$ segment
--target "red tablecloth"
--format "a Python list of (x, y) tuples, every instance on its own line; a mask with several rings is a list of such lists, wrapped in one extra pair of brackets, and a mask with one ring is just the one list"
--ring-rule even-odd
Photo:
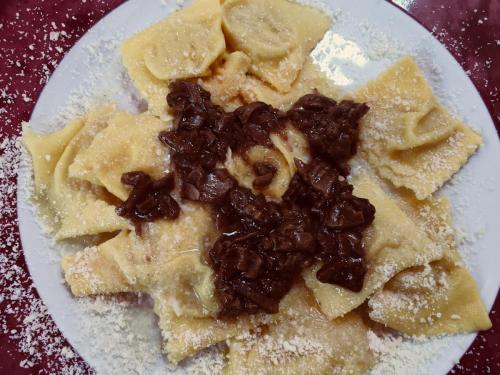
[[(20, 134), (20, 123), (29, 119), (35, 103), (48, 78), (66, 52), (91, 26), (111, 10), (123, 2), (123, 0), (0, 0), (0, 142)], [(500, 69), (494, 67), (500, 65), (500, 0), (417, 0), (402, 2), (408, 4), (410, 14), (430, 30), (445, 44), (469, 74), (478, 89), (493, 117), (496, 127), (500, 132)], [(10, 190), (0, 201), (3, 205), (0, 220), (0, 270), (16, 265), (15, 276), (2, 274), (0, 284), (0, 374), (56, 374), (62, 371), (57, 358), (52, 358), (46, 349), (42, 358), (25, 353), (30, 347), (21, 348), (23, 341), (14, 337), (30, 337), (30, 332), (23, 331), (23, 321), (29, 312), (25, 300), (14, 293), (2, 293), (11, 286), (8, 280), (14, 280), (30, 294), (36, 295), (23, 258), (16, 225), (15, 194)], [(480, 334), (452, 373), (457, 374), (500, 374), (500, 353), (498, 345), (500, 341), (500, 318), (495, 312), (500, 306), (498, 297), (491, 315), (495, 328)], [(38, 340), (34, 346), (54, 345), (65, 341), (49, 317), (38, 317), (55, 338), (49, 341)], [(69, 361), (80, 365), (92, 373), (81, 358), (75, 358)], [(34, 361), (30, 368), (21, 368), (20, 363), (28, 358)], [(18, 255), (9, 257), (9, 263), (1, 256), (8, 253)], [(5, 179), (13, 177), (0, 176), (6, 186)], [(31, 336), (36, 337), (37, 333), (33, 332)]]

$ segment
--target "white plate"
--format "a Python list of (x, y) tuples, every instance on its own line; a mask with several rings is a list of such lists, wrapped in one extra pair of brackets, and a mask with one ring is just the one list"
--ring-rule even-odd
[[(332, 29), (313, 55), (324, 69), (348, 90), (372, 77), (405, 53), (414, 55), (426, 73), (436, 93), (449, 108), (474, 127), (481, 130), (486, 143), (443, 191), (454, 201), (456, 223), (476, 239), (472, 245), (466, 241), (462, 247), (487, 306), (491, 309), (500, 283), (500, 274), (497, 269), (500, 259), (497, 247), (500, 242), (500, 231), (496, 228), (497, 216), (500, 211), (500, 194), (497, 188), (500, 184), (500, 144), (492, 121), (479, 95), (467, 76), (450, 54), (417, 22), (393, 6), (381, 0), (367, 0), (360, 2), (348, 0), (324, 0), (323, 6), (333, 12), (335, 20)], [(159, 336), (154, 315), (148, 308), (136, 307), (131, 309), (79, 303), (70, 294), (63, 282), (58, 260), (60, 251), (44, 236), (28, 202), (29, 168), (21, 168), (18, 193), (19, 225), (26, 259), (36, 287), (62, 333), (89, 364), (105, 374), (142, 373), (146, 374), (169, 373), (159, 349)], [(174, 9), (175, 1), (145, 0), (132, 0), (125, 3), (96, 24), (71, 50), (54, 73), (39, 99), (30, 121), (35, 130), (46, 131), (61, 127), (69, 117), (82, 113), (96, 102), (115, 101), (126, 110), (139, 111), (141, 106), (121, 64), (117, 47), (120, 41), (169, 14)], [(408, 354), (418, 350), (424, 357), (418, 362), (408, 364), (402, 372), (410, 374), (445, 374), (461, 356), (473, 339), (475, 335), (460, 335), (418, 344), (404, 344), (400, 356), (412, 360)], [(123, 319), (123, 332), (117, 331), (110, 320)]]

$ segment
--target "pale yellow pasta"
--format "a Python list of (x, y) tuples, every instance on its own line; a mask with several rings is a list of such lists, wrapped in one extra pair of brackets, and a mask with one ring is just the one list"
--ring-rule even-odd
[(261, 327), (276, 323), (277, 321), (286, 319), (290, 314), (290, 310), (297, 311), (297, 306), (304, 306), (304, 287), (295, 287), (280, 303), (280, 313), (271, 315), (263, 314), (241, 316), (236, 319), (220, 320), (210, 316), (190, 316), (184, 313), (180, 314), (176, 311), (176, 301), (172, 301), (170, 295), (161, 290), (152, 292), (155, 311), (159, 318), (159, 324), (162, 331), (164, 342), (164, 348), (170, 361), (176, 363), (194, 354), (200, 350), (234, 337), (246, 337), (252, 332), (260, 331)]
[(132, 171), (142, 171), (157, 179), (165, 175), (167, 157), (167, 149), (158, 139), (159, 132), (167, 129), (167, 124), (153, 116), (146, 114), (134, 115), (123, 112), (119, 112), (109, 119), (108, 126), (95, 136), (88, 147), (80, 152), (69, 166), (69, 177), (78, 178), (106, 188), (111, 193), (123, 201), (127, 199), (130, 190), (121, 183), (121, 174)]
[(166, 100), (169, 90), (169, 81), (164, 81), (157, 78), (147, 69), (142, 55), (144, 50), (143, 46), (148, 44), (148, 29), (126, 41), (121, 47), (121, 53), (123, 62), (134, 85), (147, 102), (149, 112), (164, 119), (168, 116), (167, 111), (168, 106)]
[(361, 150), (382, 178), (388, 179), (395, 187), (404, 187), (413, 191), (418, 199), (425, 199), (439, 188), (462, 166), (482, 142), (480, 136), (454, 117), (437, 101), (422, 72), (411, 57), (405, 57), (390, 68), (376, 79), (360, 89), (354, 95), (354, 99), (360, 102), (366, 102), (371, 109), (361, 122)]
[(69, 286), (73, 295), (79, 297), (101, 294), (108, 294), (126, 292), (130, 292), (134, 290), (120, 266), (115, 259), (115, 253), (117, 253), (117, 249), (125, 248), (128, 244), (128, 231), (122, 231), (115, 237), (105, 242), (98, 246), (89, 247), (79, 251), (74, 255), (63, 257), (61, 265), (64, 273), (65, 279)]
[(144, 48), (144, 62), (149, 71), (157, 78), (163, 80), (171, 80), (185, 78), (197, 77), (205, 74), (210, 66), (225, 49), (225, 42), (221, 27), (221, 12), (219, 0), (195, 0), (192, 5), (176, 12), (154, 26), (154, 33), (150, 33), (148, 45)]
[(210, 214), (204, 208), (192, 206), (187, 208), (176, 221), (160, 221), (145, 225), (141, 237), (132, 232), (124, 231), (114, 238), (96, 247), (88, 248), (74, 255), (64, 257), (62, 263), (66, 280), (75, 296), (84, 296), (132, 291), (149, 293), (153, 298), (155, 311), (159, 318), (159, 325), (165, 340), (164, 348), (170, 361), (176, 363), (202, 349), (248, 330), (262, 321), (262, 317), (243, 318), (235, 322), (223, 322), (213, 318), (219, 309), (215, 298), (212, 271), (201, 259), (206, 243), (212, 243), (216, 234)]
[[(146, 292), (156, 287), (162, 287), (169, 284), (178, 276), (170, 263), (181, 254), (192, 253), (200, 256), (206, 242), (212, 242), (216, 232), (210, 213), (201, 207), (186, 206), (177, 220), (161, 220), (143, 225), (143, 233), (139, 235), (133, 231), (124, 231), (117, 236), (97, 246), (83, 250), (75, 255), (65, 256), (62, 261), (62, 265), (66, 280), (75, 295), (81, 296), (120, 292), (113, 286), (108, 286), (106, 282), (107, 276), (101, 278), (108, 268), (114, 270), (119, 279), (124, 281), (119, 285), (127, 291), (132, 290)], [(198, 267), (202, 272), (210, 272), (209, 268)], [(183, 269), (181, 273), (185, 273), (185, 266), (181, 263), (176, 263)], [(201, 276), (199, 280), (203, 281), (205, 278)]]
[[(233, 153), (229, 149), (224, 166), (236, 179), (240, 185), (251, 189), (256, 193), (261, 192), (270, 198), (279, 201), (288, 188), (290, 182), (297, 169), (295, 162), (295, 158), (306, 163), (310, 158), (308, 144), (304, 136), (292, 125), (288, 124), (280, 133), (271, 133), (270, 138), (273, 144), (274, 148), (269, 148), (262, 146), (255, 146), (246, 151), (243, 157)], [(265, 188), (260, 191), (254, 190), (253, 183), (256, 176), (253, 170), (253, 165), (258, 162), (270, 164), (277, 168), (277, 172), (270, 184)]]
[(490, 328), (491, 324), (488, 314), (479, 294), (477, 286), (469, 271), (463, 266), (454, 241), (449, 203), (445, 197), (436, 199), (417, 202), (405, 199), (407, 209), (413, 210), (413, 216), (418, 224), (425, 228), (433, 240), (441, 244), (445, 249), (444, 258), (424, 267), (416, 267), (403, 271), (386, 284), (383, 290), (377, 292), (370, 298), (369, 305), (371, 309), (370, 317), (374, 320), (398, 331), (410, 335), (424, 335), (428, 336), (478, 331)]
[(323, 36), (330, 24), (330, 18), (323, 13), (312, 8), (283, 0), (275, 0), (271, 2), (264, 0), (226, 0), (223, 5), (223, 28), (230, 45), (235, 49), (245, 52), (252, 60), (250, 71), (259, 78), (268, 83), (281, 92), (286, 92), (290, 91), (309, 53)]
[(220, 320), (210, 317), (191, 317), (184, 314), (180, 316), (174, 313), (171, 301), (160, 293), (153, 295), (155, 312), (159, 318), (159, 324), (164, 341), (163, 345), (168, 358), (172, 363), (177, 363), (203, 349), (235, 336), (241, 335), (261, 325), (265, 322), (270, 321), (272, 318), (264, 315), (250, 316), (242, 316), (235, 320), (226, 321)]
[(216, 69), (214, 75), (204, 79), (200, 80), (202, 86), (211, 93), (211, 99), (214, 103), (223, 107), (227, 112), (235, 109), (243, 104), (239, 96), (240, 90), (246, 79), (246, 74), (250, 66), (251, 62), (250, 58), (243, 52), (237, 51), (224, 56), (224, 63)]
[(49, 134), (40, 134), (33, 132), (28, 123), (23, 123), (23, 130), (22, 141), (31, 153), (34, 174), (35, 190), (37, 194), (45, 194), (52, 183), (53, 175), (56, 165), (62, 154), (70, 141), (84, 125), (84, 119), (80, 118), (72, 121), (66, 126), (59, 130)]
[(429, 267), (416, 268), (408, 270), (398, 275), (386, 285), (383, 291), (378, 292), (370, 299), (369, 306), (371, 307), (370, 318), (376, 321), (405, 334), (418, 336), (423, 335), (428, 336), (472, 332), (491, 328), (491, 323), (484, 305), (479, 295), (475, 281), (467, 270), (446, 259), (432, 263)]
[(288, 110), (302, 95), (310, 94), (316, 91), (328, 97), (335, 98), (339, 97), (339, 89), (334, 85), (311, 59), (307, 58), (304, 65), (297, 78), (293, 83), (288, 93), (281, 93), (271, 86), (252, 75), (248, 75), (241, 89), (241, 94), (245, 102), (262, 101), (282, 110)]
[(215, 297), (215, 290), (212, 270), (208, 265), (203, 262), (201, 251), (189, 251), (177, 255), (164, 266), (170, 270), (168, 277), (158, 287), (160, 288), (162, 297), (167, 299), (171, 306), (176, 317), (189, 317), (198, 318), (215, 316), (219, 309), (219, 306)]
[(168, 82), (177, 79), (203, 76), (208, 74), (210, 65), (225, 51), (225, 41), (221, 26), (221, 12), (219, 0), (196, 0), (191, 6), (184, 8), (127, 40), (122, 46), (123, 63), (126, 67), (133, 82), (148, 102), (149, 110), (156, 115), (164, 115), (166, 110), (166, 103), (165, 98), (168, 91)]
[(299, 285), (291, 291), (281, 305), (289, 303), (289, 307), (281, 309), (277, 323), (271, 324), (267, 330), (229, 340), (229, 359), (225, 371), (225, 375), (287, 375), (292, 374), (309, 375), (332, 374), (363, 374), (374, 364), (374, 357), (368, 345), (368, 329), (357, 312), (353, 312), (342, 318), (331, 321), (321, 313), (313, 299), (305, 288)]
[(293, 176), (297, 170), (295, 159), (306, 163), (310, 161), (310, 152), (308, 142), (304, 135), (291, 124), (287, 124), (284, 130), (279, 133), (271, 133), (270, 138), (275, 148), (280, 151), (280, 152), (285, 159), (289, 170), (290, 176)]
[(246, 151), (244, 157), (242, 157), (229, 151), (224, 165), (227, 169), (236, 179), (240, 185), (253, 190), (257, 193), (259, 192), (253, 187), (253, 183), (256, 176), (253, 170), (253, 164), (260, 162), (272, 165), (278, 170), (270, 184), (260, 191), (267, 196), (276, 200), (280, 199), (287, 189), (292, 176), (290, 172), (286, 161), (283, 157), (280, 152), (272, 148), (257, 145), (252, 147)]
[(324, 314), (332, 319), (342, 316), (360, 305), (372, 294), (383, 287), (385, 283), (401, 271), (414, 266), (423, 265), (441, 258), (443, 250), (434, 244), (424, 231), (417, 226), (399, 207), (367, 174), (364, 173), (353, 179), (354, 192), (356, 196), (368, 199), (376, 208), (375, 220), (370, 227), (366, 230), (364, 235), (367, 269), (362, 290), (356, 293), (336, 285), (319, 282), (316, 277), (317, 266), (303, 272), (306, 284), (313, 292)]
[(96, 134), (105, 129), (110, 117), (114, 115), (115, 108), (104, 106), (71, 123), (64, 129), (51, 135), (37, 135), (25, 126), (23, 140), (30, 152), (34, 161), (34, 169), (36, 188), (37, 192), (44, 194), (38, 198), (42, 206), (47, 206), (54, 217), (51, 224), (55, 229), (55, 239), (63, 239), (88, 235), (93, 235), (129, 228), (127, 221), (119, 217), (115, 212), (115, 207), (108, 202), (111, 198), (105, 190), (91, 185), (86, 182), (69, 178), (68, 173), (69, 163), (83, 150), (87, 148)]

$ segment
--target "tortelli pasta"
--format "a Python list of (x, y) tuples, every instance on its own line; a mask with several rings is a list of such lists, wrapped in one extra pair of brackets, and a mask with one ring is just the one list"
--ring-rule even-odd
[[(224, 341), (228, 352), (225, 374), (363, 374), (376, 362), (368, 342), (371, 320), (407, 335), (435, 335), (476, 331), (492, 326), (474, 280), (463, 264), (454, 240), (449, 201), (433, 195), (481, 144), (481, 137), (455, 118), (437, 101), (416, 62), (407, 56), (349, 96), (371, 107), (361, 121), (360, 146), (356, 171), (349, 179), (357, 197), (368, 199), (376, 209), (374, 222), (363, 232), (367, 271), (359, 293), (334, 284), (321, 283), (316, 276), (320, 264), (306, 269), (290, 291), (281, 301), (278, 314), (243, 315), (231, 320), (220, 319), (213, 272), (205, 255), (219, 235), (210, 206), (183, 201), (178, 219), (143, 223), (140, 231), (116, 213), (116, 207), (128, 199), (133, 188), (123, 182), (122, 175), (139, 170), (158, 180), (172, 169), (169, 151), (159, 142), (158, 133), (174, 128), (165, 98), (174, 79), (194, 79), (210, 92), (214, 103), (229, 111), (249, 102), (262, 101), (286, 112), (302, 95), (317, 92), (339, 100), (339, 90), (307, 56), (328, 29), (331, 20), (319, 10), (282, 0), (205, 0), (199, 0), (125, 41), (121, 51), (128, 74), (149, 105), (148, 112), (136, 115), (117, 110), (114, 106), (103, 106), (75, 120), (54, 134), (35, 134), (28, 125), (23, 127), (23, 141), (32, 155), (36, 200), (48, 214), (56, 240), (103, 235), (107, 239), (61, 259), (66, 281), (75, 297), (132, 292), (148, 293), (152, 297), (168, 359), (175, 364), (205, 348)], [(314, 155), (304, 134), (290, 122), (270, 133), (268, 146), (254, 145), (241, 154), (229, 149), (223, 165), (241, 186), (263, 193), (268, 200), (280, 202), (301, 163), (308, 163)], [(268, 186), (257, 190), (255, 164), (264, 163), (276, 169)]]
[(154, 309), (159, 318), (159, 326), (162, 331), (163, 342), (163, 346), (169, 360), (176, 364), (201, 350), (224, 341), (231, 338), (241, 336), (275, 320), (277, 318), (262, 315), (242, 317), (234, 321), (225, 321), (216, 319), (213, 317), (192, 317), (184, 314), (178, 315), (173, 310), (173, 306), (171, 298), (165, 298), (165, 296), (153, 294), (153, 298), (155, 302)]
[[(215, 234), (214, 226), (210, 216), (202, 207), (196, 207), (184, 213), (175, 221), (159, 221), (146, 225), (141, 236), (134, 231), (123, 231), (111, 239), (95, 247), (90, 247), (76, 254), (64, 257), (62, 263), (66, 278), (74, 294), (81, 296), (109, 293), (132, 291), (148, 292), (158, 287), (173, 289), (169, 285), (175, 279), (182, 282), (178, 277), (180, 272), (172, 272), (169, 265), (178, 257), (187, 253), (199, 254), (204, 248), (204, 243), (209, 241)], [(204, 272), (211, 272), (208, 267), (194, 266), (193, 271), (198, 270), (200, 274), (198, 278), (200, 282), (208, 280)], [(113, 270), (116, 274), (116, 278), (122, 281), (118, 284), (113, 283), (114, 277), (109, 278), (107, 269)], [(173, 264), (182, 268), (183, 264), (178, 262)], [(206, 306), (212, 305), (212, 301), (207, 301)], [(198, 295), (202, 301), (204, 296)], [(108, 279), (112, 281), (108, 286)], [(204, 289), (199, 286), (198, 291)]]
[(399, 207), (368, 175), (363, 174), (356, 177), (353, 183), (356, 195), (370, 200), (374, 205), (377, 211), (375, 219), (371, 227), (367, 230), (365, 247), (368, 264), (368, 269), (362, 290), (356, 293), (336, 285), (321, 283), (315, 276), (317, 269), (308, 270), (304, 274), (306, 284), (313, 292), (324, 314), (333, 319), (344, 315), (360, 305), (394, 276), (401, 271), (411, 267), (428, 264), (430, 262), (441, 258), (443, 253), (442, 248), (431, 240)]
[(455, 118), (438, 102), (425, 78), (423, 73), (411, 57), (405, 57), (373, 81), (356, 91), (353, 97), (359, 101), (366, 102), (372, 109), (362, 121), (361, 143), (363, 152), (370, 163), (382, 177), (388, 180), (397, 187), (402, 187), (412, 190), (418, 199), (425, 199), (442, 186), (467, 160), (482, 142), (480, 137), (468, 127)]
[(251, 59), (244, 53), (240, 51), (232, 52), (222, 58), (223, 61), (220, 66), (216, 68), (213, 75), (201, 81), (204, 88), (208, 90), (211, 94), (215, 103), (229, 110), (235, 109), (241, 105), (240, 92), (247, 79), (246, 75), (251, 65)]
[(229, 340), (229, 359), (225, 374), (245, 375), (256, 374), (274, 375), (299, 374), (362, 374), (373, 365), (375, 358), (369, 347), (367, 334), (368, 326), (364, 323), (359, 311), (354, 311), (343, 317), (330, 322), (319, 310), (313, 297), (304, 286), (298, 285), (292, 290), (284, 301), (278, 320), (269, 326), (267, 330)]
[[(178, 12), (129, 39), (122, 46), (123, 61), (135, 85), (147, 101), (151, 112), (156, 115), (166, 115), (166, 108), (165, 97), (168, 92), (168, 82), (173, 79), (186, 78), (208, 75), (210, 66), (225, 50), (225, 41), (221, 26), (221, 8), (218, 0), (198, 0), (193, 5)], [(190, 47), (186, 51), (186, 46)]]
[(119, 112), (109, 119), (107, 126), (94, 137), (88, 147), (77, 154), (68, 169), (69, 177), (84, 180), (104, 188), (119, 199), (124, 200), (128, 197), (129, 191), (120, 181), (122, 174), (130, 171), (141, 170), (156, 178), (161, 177), (165, 172), (165, 162), (167, 155), (166, 151), (158, 139), (158, 133), (166, 127), (165, 123), (155, 117), (145, 114), (136, 116), (127, 113)]
[(252, 60), (250, 71), (257, 77), (268, 83), (280, 92), (289, 92), (304, 64), (309, 53), (324, 35), (330, 24), (330, 19), (320, 11), (283, 0), (276, 0), (271, 3), (265, 0), (226, 0), (223, 5), (223, 27), (230, 45), (235, 49), (245, 52)]
[(279, 91), (270, 85), (249, 74), (241, 87), (241, 95), (246, 102), (261, 101), (270, 104), (279, 109), (286, 110), (301, 97), (314, 91), (317, 91), (326, 96), (333, 97), (338, 97), (339, 93), (339, 89), (330, 81), (317, 65), (312, 62), (311, 58), (307, 58), (301, 70), (291, 86), (289, 91), (285, 93)]
[(411, 211), (417, 223), (426, 231), (432, 240), (440, 244), (444, 251), (443, 258), (420, 267), (413, 267), (398, 274), (369, 300), (370, 318), (387, 326), (409, 335), (424, 335), (429, 336), (483, 330), (490, 328), (491, 324), (476, 284), (470, 273), (464, 266), (456, 246), (451, 225), (451, 213), (448, 198), (441, 197), (420, 201), (407, 197), (401, 204)]
[(36, 134), (26, 125), (23, 130), (23, 140), (30, 152), (34, 162), (35, 188), (38, 194), (45, 198), (41, 201), (53, 214), (50, 221), (55, 230), (55, 239), (62, 239), (111, 232), (128, 228), (129, 224), (115, 213), (114, 206), (109, 202), (113, 200), (109, 193), (97, 186), (89, 184), (85, 181), (69, 178), (68, 169), (77, 154), (90, 145), (95, 134), (104, 129), (114, 112), (112, 107), (102, 107), (88, 114), (84, 117), (73, 121), (65, 128), (55, 133), (47, 135)]
[(146, 31), (148, 42), (144, 47), (144, 63), (148, 70), (158, 79), (163, 80), (196, 77), (206, 74), (211, 64), (225, 49), (225, 40), (221, 28), (221, 11), (217, 0), (200, 0), (191, 6), (156, 24), (154, 29)]

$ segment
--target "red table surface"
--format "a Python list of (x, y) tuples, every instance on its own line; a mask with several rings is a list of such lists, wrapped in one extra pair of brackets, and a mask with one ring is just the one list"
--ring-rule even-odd
[[(0, 0), (0, 110), (0, 143), (5, 138), (19, 135), (21, 122), (29, 119), (38, 97), (51, 73), (73, 44), (93, 25), (110, 11), (121, 4), (124, 0)], [(405, 2), (410, 14), (434, 34), (451, 52), (469, 75), (479, 91), (493, 118), (498, 131), (500, 131), (500, 69), (494, 67), (500, 66), (500, 0), (417, 0)], [(50, 354), (46, 354), (29, 368), (21, 368), (19, 363), (28, 357), (19, 348), (19, 342), (12, 338), (12, 331), (23, 326), (24, 313), (10, 314), (6, 308), (14, 306), (23, 311), (23, 300), (0, 299), (0, 374), (11, 375), (36, 374), (56, 374), (62, 372), (62, 368), (57, 366), (58, 358), (50, 358)], [(500, 374), (500, 317), (495, 311), (500, 309), (500, 299), (498, 296), (490, 316), (495, 326), (490, 330), (479, 334), (473, 344), (451, 372), (455, 374)], [(4, 203), (10, 208), (0, 219), (0, 254), (8, 252), (20, 243), (17, 226), (16, 202), (13, 198)], [(19, 268), (21, 284), (36, 295), (21, 252), (15, 263)], [(43, 321), (57, 335), (55, 342), (65, 343), (64, 339), (48, 316)], [(75, 364), (79, 364), (88, 373), (94, 373), (80, 357), (70, 360)], [(50, 32), (65, 31), (56, 41), (50, 39)], [(4, 281), (0, 288), (8, 287)]]

